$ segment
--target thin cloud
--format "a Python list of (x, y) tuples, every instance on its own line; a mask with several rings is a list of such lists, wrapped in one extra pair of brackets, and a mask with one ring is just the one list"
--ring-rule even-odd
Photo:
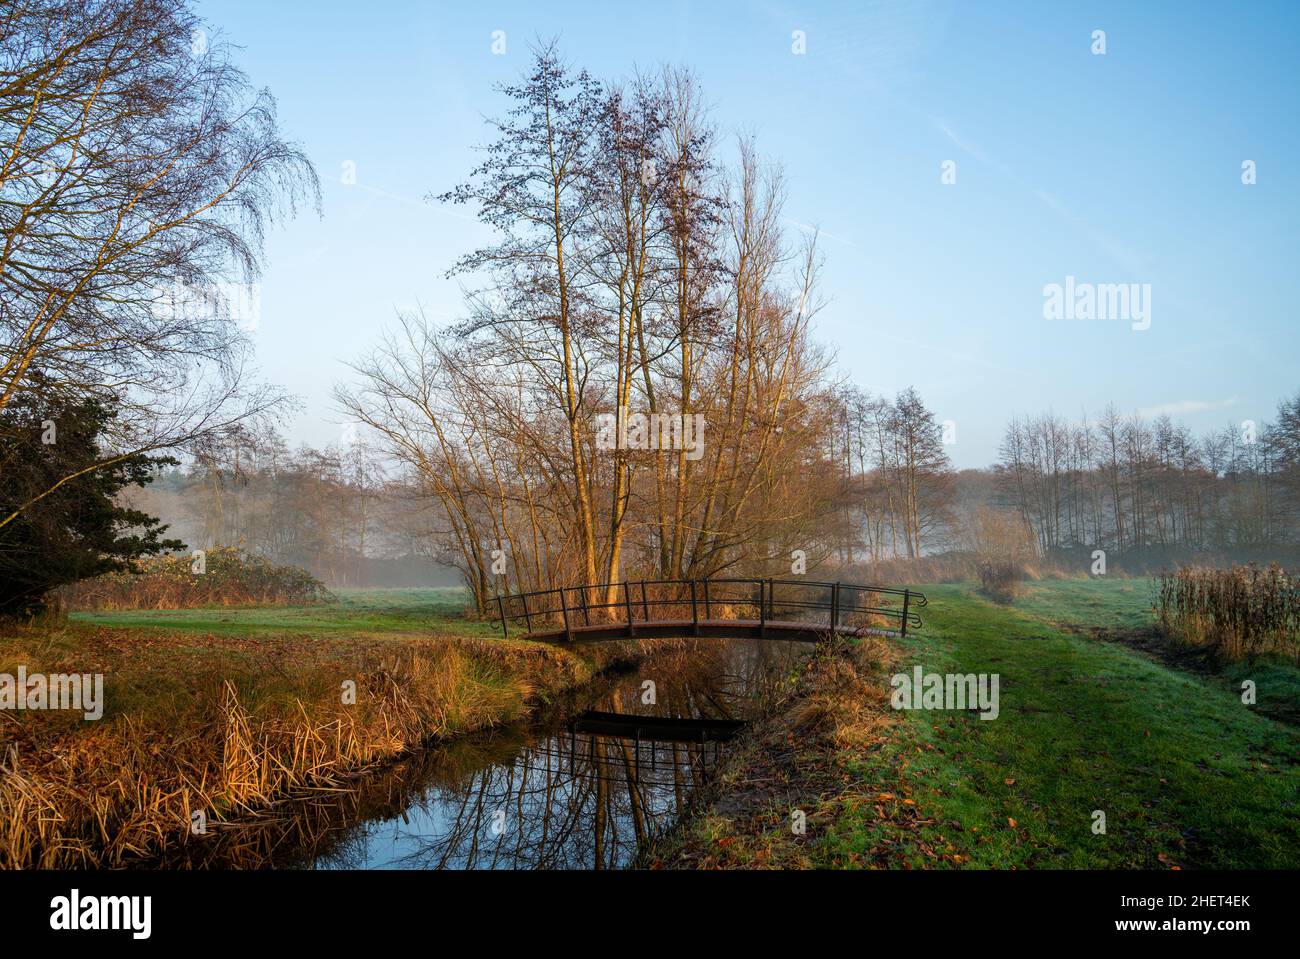
[(853, 241), (829, 232), (814, 225), (807, 224), (786, 216), (782, 218), (805, 234), (822, 237), (851, 246), (858, 246)]
[(985, 152), (960, 134), (947, 119), (931, 116), (931, 121), (956, 147), (979, 162), (991, 167), (1023, 186), (1042, 203), (1080, 232), (1117, 262), (1132, 275), (1144, 273), (1146, 257), (1122, 244), (1095, 228), (1082, 217), (1074, 213), (1056, 196), (1042, 189), (1033, 187), (1022, 177), (1004, 163)]
[(1006, 167), (999, 163), (994, 162), (988, 155), (960, 136), (947, 121), (941, 118), (931, 117), (932, 121), (943, 134), (958, 148), (982, 163), (996, 167), (1004, 172), (1009, 172)]
[(1228, 408), (1239, 402), (1236, 396), (1220, 401), (1194, 400), (1185, 400), (1146, 407), (1137, 410), (1138, 415), (1144, 418), (1154, 418), (1164, 415), (1177, 416)]

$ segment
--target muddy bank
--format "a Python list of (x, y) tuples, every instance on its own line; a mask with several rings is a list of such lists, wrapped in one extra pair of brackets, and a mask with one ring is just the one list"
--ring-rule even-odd
[(1237, 661), (1226, 658), (1213, 646), (1200, 646), (1183, 642), (1154, 625), (1141, 629), (1071, 624), (1059, 624), (1066, 632), (1087, 637), (1095, 641), (1128, 648), (1163, 666), (1219, 682), (1239, 693), (1247, 680), (1264, 691), (1251, 705), (1254, 710), (1286, 725), (1300, 727), (1300, 665), (1280, 655), (1267, 653)]
[(654, 869), (813, 868), (830, 864), (814, 848), (846, 804), (896, 798), (879, 783), (862, 781), (849, 770), (855, 757), (876, 747), (898, 718), (889, 707), (886, 671), (898, 653), (879, 640), (839, 640), (821, 645), (802, 665), (797, 681), (744, 733), (710, 784), (699, 795), (691, 815), (660, 840), (646, 846), (637, 865)]

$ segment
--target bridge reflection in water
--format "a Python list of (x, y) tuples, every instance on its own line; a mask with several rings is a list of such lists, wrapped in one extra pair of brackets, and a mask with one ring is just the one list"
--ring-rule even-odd
[[(451, 748), (433, 761), (428, 777), (397, 810), (390, 808), (334, 837), (299, 864), (320, 868), (513, 869), (616, 868), (632, 863), (643, 845), (669, 828), (726, 754), (727, 743), (776, 692), (803, 652), (798, 644), (751, 641), (686, 642), (652, 653), (641, 667), (555, 727), (536, 732), (522, 743), (498, 737), (480, 745), (482, 759), (472, 758), (464, 746)], [(655, 703), (643, 703), (646, 679), (654, 683)]]

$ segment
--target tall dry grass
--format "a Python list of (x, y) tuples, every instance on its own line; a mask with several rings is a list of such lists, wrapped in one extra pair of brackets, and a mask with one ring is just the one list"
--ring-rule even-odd
[[(401, 644), (355, 644), (359, 654), (303, 652), (302, 676), (294, 675), (294, 656), (255, 657), (241, 649), (242, 673), (226, 665), (203, 679), (193, 671), (184, 675), (182, 699), (171, 701), (157, 682), (157, 700), (95, 723), (56, 724), (49, 714), (23, 714), (22, 722), (7, 720), (0, 734), (0, 868), (105, 868), (163, 859), (204, 838), (191, 834), (191, 814), (202, 811), (209, 831), (233, 829), (276, 815), (277, 802), (316, 794), (328, 796), (349, 788), (358, 771), (399, 757), (434, 738), (519, 719), (537, 692), (553, 693), (591, 678), (592, 670), (584, 660), (551, 648), (475, 641), (406, 641)], [(344, 704), (343, 681), (356, 682), (355, 705)]]
[(135, 572), (112, 573), (72, 584), (60, 590), (61, 599), (68, 609), (87, 610), (174, 609), (219, 606), (305, 605), (329, 600), (332, 596), (321, 582), (299, 567), (275, 565), (260, 557), (232, 547), (218, 547), (205, 552), (203, 573), (193, 571), (191, 555), (174, 555), (155, 557), (140, 561)]
[(838, 637), (829, 640), (819, 648), (809, 664), (789, 705), (789, 726), (805, 743), (814, 742), (821, 736), (838, 747), (862, 747), (869, 742), (882, 725), (890, 721), (888, 686), (881, 681), (880, 670), (899, 659), (897, 649), (878, 639), (863, 638), (852, 642)]
[(1274, 563), (1264, 568), (1253, 564), (1223, 569), (1188, 567), (1160, 575), (1155, 582), (1153, 607), (1158, 621), (1166, 633), (1190, 644), (1213, 649), (1226, 659), (1239, 660), (1266, 652), (1295, 657), (1300, 663), (1300, 574), (1286, 570)]

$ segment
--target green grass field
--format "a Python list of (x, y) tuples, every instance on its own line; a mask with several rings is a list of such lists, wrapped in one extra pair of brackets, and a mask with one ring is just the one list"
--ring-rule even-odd
[[(1300, 672), (1290, 663), (1235, 664), (1221, 671), (1191, 672), (1170, 667), (1126, 645), (1071, 631), (1066, 626), (1148, 627), (1149, 584), (1144, 579), (1039, 582), (1011, 607), (996, 606), (967, 586), (930, 586), (925, 629), (909, 640), (904, 668), (919, 664), (928, 672), (999, 673), (1001, 712), (996, 720), (982, 720), (974, 713), (912, 711), (877, 753), (849, 759), (850, 773), (882, 786), (901, 779), (922, 823), (905, 831), (866, 803), (847, 806), (815, 849), (822, 863), (855, 861), (888, 843), (916, 866), (933, 865), (924, 850), (946, 850), (961, 864), (990, 868), (1085, 868), (1300, 867), (1300, 729), (1262, 714), (1267, 705), (1286, 713), (1284, 699), (1295, 700)], [(1242, 704), (1241, 679), (1257, 681), (1259, 706)], [(1094, 832), (1095, 810), (1105, 814), (1105, 834)]]
[(1152, 581), (1147, 579), (1091, 579), (1050, 580), (1026, 585), (1024, 594), (1016, 599), (1012, 608), (1049, 622), (1080, 626), (1118, 628), (1142, 628), (1151, 625), (1151, 599)]
[(336, 590), (337, 602), (305, 606), (244, 608), (232, 607), (71, 613), (71, 620), (112, 627), (202, 631), (216, 635), (247, 635), (325, 633), (350, 633), (369, 638), (378, 636), (423, 635), (435, 628), (439, 634), (484, 637), (501, 634), (490, 623), (463, 619), (469, 593), (460, 587)]

